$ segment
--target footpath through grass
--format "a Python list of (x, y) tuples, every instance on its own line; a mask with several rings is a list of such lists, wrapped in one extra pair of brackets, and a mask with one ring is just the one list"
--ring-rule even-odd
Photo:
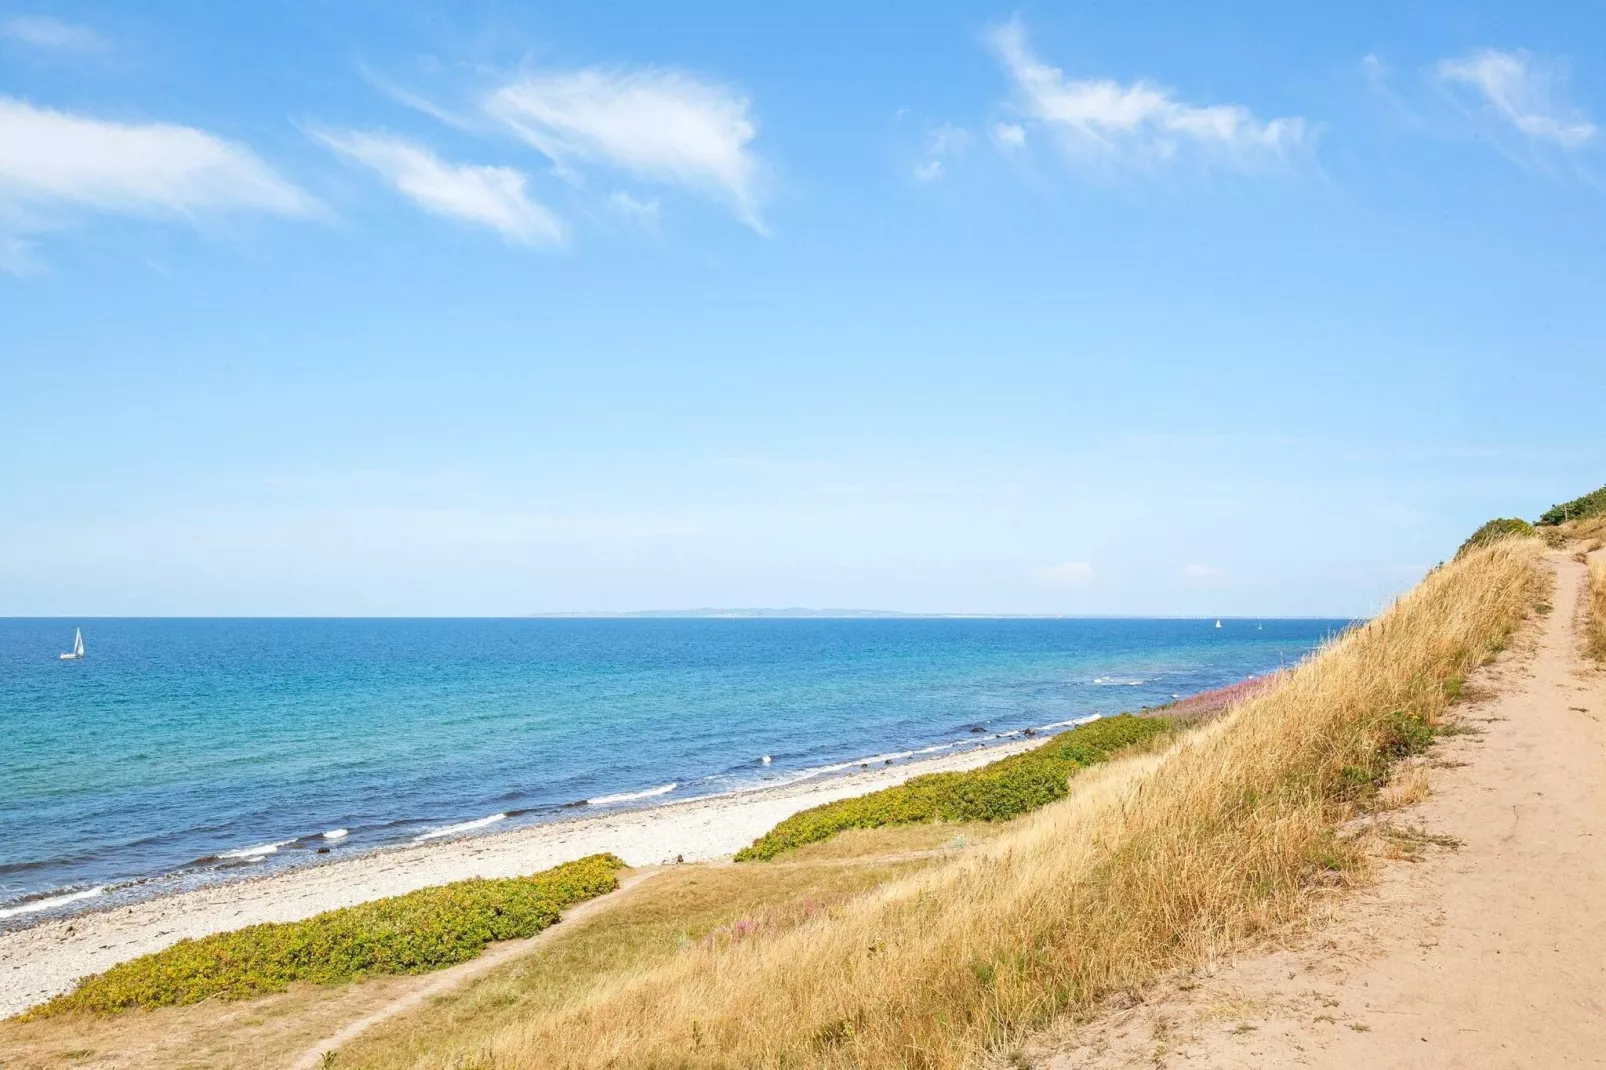
[(563, 907), (615, 890), (623, 861), (610, 854), (597, 854), (526, 877), (466, 880), (323, 913), (298, 922), (261, 924), (178, 943), (162, 951), (134, 959), (81, 981), (77, 988), (26, 1013), (28, 1020), (74, 1011), (117, 1013), (128, 1009), (187, 1005), (213, 998), (233, 1000), (286, 989), (293, 981), (334, 984), (365, 976), (425, 972), (473, 959), (491, 942), (533, 936), (558, 921)]
[(931, 822), (1000, 821), (1020, 816), (1068, 795), (1068, 778), (1083, 768), (1106, 761), (1115, 753), (1175, 730), (1170, 720), (1123, 715), (1094, 721), (1058, 735), (1036, 749), (998, 760), (974, 770), (920, 775), (899, 786), (814, 807), (791, 816), (735, 856), (737, 862), (767, 860), (804, 845), (824, 841), (845, 830)]

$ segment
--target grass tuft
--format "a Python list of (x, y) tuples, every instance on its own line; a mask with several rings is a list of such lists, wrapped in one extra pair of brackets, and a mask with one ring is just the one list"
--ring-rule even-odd
[(1596, 660), (1606, 663), (1606, 559), (1592, 558), (1588, 565), (1589, 588), (1588, 595), (1588, 607), (1585, 624), (1587, 653)]
[(968, 771), (929, 774), (916, 777), (903, 784), (862, 796), (827, 803), (792, 815), (735, 856), (736, 862), (768, 860), (807, 844), (822, 842), (846, 830), (932, 822), (997, 821), (1019, 817), (1067, 795), (1068, 778), (1083, 768), (1109, 760), (1116, 753), (1175, 730), (1168, 720), (1123, 715), (1094, 721), (1058, 735), (1041, 746)]
[(81, 981), (75, 989), (26, 1013), (25, 1020), (75, 1011), (108, 1014), (132, 1009), (194, 1004), (210, 998), (233, 1000), (283, 990), (296, 980), (330, 985), (369, 975), (425, 972), (473, 959), (489, 942), (533, 936), (559, 920), (562, 908), (616, 889), (623, 862), (609, 853), (591, 856), (526, 877), (466, 880), (327, 912), (296, 922), (263, 924), (180, 942), (164, 950), (132, 960)]

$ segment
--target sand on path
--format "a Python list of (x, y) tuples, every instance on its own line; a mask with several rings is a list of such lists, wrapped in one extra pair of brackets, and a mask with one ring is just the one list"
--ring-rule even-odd
[(1553, 611), (1540, 622), (1531, 654), (1508, 654), (1473, 679), (1496, 694), (1461, 708), (1467, 723), (1482, 733), (1448, 739), (1434, 750), (1431, 794), (1425, 802), (1388, 817), (1396, 828), (1417, 828), (1441, 838), (1439, 847), (1423, 842), (1418, 864), (1389, 863), (1377, 887), (1341, 906), (1334, 921), (1285, 951), (1253, 954), (1186, 978), (1172, 979), (1030, 1049), (1031, 1065), (1059, 1070), (1146, 1066), (1205, 1068), (1315, 1067), (1320, 1068), (1571, 1067), (1606, 1066), (1606, 674), (1582, 660), (1575, 620), (1585, 582), (1584, 568), (1565, 554), (1551, 554), (1557, 576)]
[(598, 852), (614, 852), (632, 866), (711, 860), (734, 853), (795, 812), (826, 802), (872, 792), (924, 773), (972, 768), (1043, 743), (1039, 738), (1013, 738), (928, 759), (869, 769), (846, 776), (526, 827), (510, 831), (384, 850), (253, 879), (240, 880), (109, 909), (83, 913), (0, 934), (0, 1018), (6, 1018), (71, 988), (77, 979), (182, 940), (259, 923), (299, 920), (321, 912), (471, 877), (505, 877), (528, 874)]

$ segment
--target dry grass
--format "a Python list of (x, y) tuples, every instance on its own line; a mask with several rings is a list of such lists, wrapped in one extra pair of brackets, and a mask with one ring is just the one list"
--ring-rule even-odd
[[(561, 1006), (568, 996), (606, 978), (638, 972), (674, 956), (683, 945), (745, 929), (772, 931), (970, 849), (1005, 832), (1007, 825), (977, 823), (856, 830), (794, 852), (787, 861), (758, 867), (709, 864), (671, 867), (640, 885), (611, 894), (596, 914), (559, 923), (533, 949), (347, 1044), (333, 1065), (385, 1070), (421, 1065), (452, 1066), (460, 1053), (474, 1050), (486, 1035), (514, 1021)], [(10, 1070), (175, 1070), (256, 1070), (286, 1066), (323, 1038), (432, 982), (438, 975), (380, 977), (339, 986), (296, 984), (289, 991), (231, 1004), (210, 1003), (105, 1017), (76, 1013), (30, 1022), (0, 1021), (0, 1066)]]
[(1589, 581), (1588, 606), (1585, 629), (1586, 635), (1586, 652), (1594, 658), (1606, 664), (1606, 559), (1596, 557), (1589, 560), (1588, 569)]
[(1241, 941), (1298, 918), (1317, 883), (1359, 861), (1358, 849), (1335, 839), (1332, 829), (1374, 798), (1401, 723), (1436, 725), (1448, 702), (1447, 686), (1502, 644), (1545, 588), (1539, 540), (1513, 539), (1471, 552), (1433, 573), (1375, 621), (1352, 631), (1288, 675), (1286, 680), (1159, 754), (1088, 771), (1071, 797), (1028, 817), (993, 842), (873, 893), (750, 939), (692, 943), (656, 966), (597, 984), (491, 1034), (452, 1065), (493, 1068), (770, 1067), (959, 1068), (1012, 1048), (1026, 1033), (1065, 1011), (1169, 968), (1206, 961)]

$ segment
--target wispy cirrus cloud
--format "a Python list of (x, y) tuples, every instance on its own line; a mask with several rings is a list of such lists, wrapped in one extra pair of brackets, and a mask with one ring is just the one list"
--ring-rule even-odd
[(1440, 85), (1485, 116), (1510, 127), (1532, 141), (1571, 150), (1591, 144), (1597, 138), (1598, 128), (1581, 109), (1570, 101), (1568, 91), (1569, 71), (1561, 61), (1540, 57), (1523, 49), (1509, 50), (1483, 48), (1457, 58), (1438, 61), (1431, 72)]
[[(1279, 161), (1312, 144), (1312, 126), (1299, 116), (1261, 120), (1246, 108), (1235, 104), (1196, 105), (1180, 99), (1171, 89), (1146, 81), (1123, 83), (1108, 79), (1077, 79), (1042, 61), (1029, 47), (1024, 25), (1017, 18), (990, 31), (988, 41), (1010, 76), (1023, 120), (1054, 135), (1075, 158), (1146, 169), (1190, 157), (1204, 163), (1244, 169)], [(1026, 129), (1019, 124), (1007, 124), (994, 138), (1005, 147), (1017, 147), (1026, 141)]]
[(450, 163), (415, 142), (385, 134), (356, 131), (342, 132), (314, 129), (311, 135), (338, 155), (369, 168), (425, 211), (494, 229), (508, 240), (527, 245), (562, 243), (566, 232), (558, 217), (527, 193), (528, 176), (512, 167)]
[(123, 123), (44, 108), (11, 98), (0, 97), (0, 201), (41, 205), (70, 205), (103, 211), (187, 217), (210, 211), (259, 211), (288, 216), (307, 216), (319, 210), (316, 201), (273, 171), (247, 147), (192, 127), (163, 123)]
[(766, 231), (761, 212), (763, 165), (751, 147), (758, 132), (749, 98), (741, 92), (685, 72), (654, 67), (638, 68), (593, 67), (570, 71), (526, 74), (493, 90), (482, 101), (483, 110), (560, 166), (594, 165), (626, 172), (638, 178), (684, 186), (725, 201), (741, 221), (762, 233)]
[(89, 28), (49, 16), (19, 15), (0, 20), (0, 39), (16, 42), (36, 49), (69, 52), (98, 52), (107, 50), (110, 46), (106, 40)]
[(942, 178), (946, 172), (947, 161), (963, 153), (971, 141), (968, 132), (960, 127), (945, 123), (938, 127), (929, 138), (924, 158), (914, 167), (914, 176), (918, 181), (929, 182)]

